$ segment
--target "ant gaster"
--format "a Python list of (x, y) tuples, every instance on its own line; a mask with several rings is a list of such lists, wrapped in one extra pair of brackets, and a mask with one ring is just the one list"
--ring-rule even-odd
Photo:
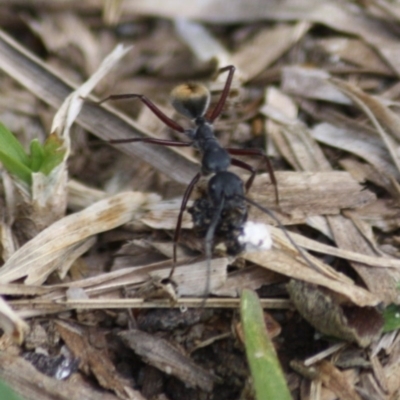
[(240, 242), (239, 238), (243, 233), (243, 229), (247, 220), (248, 212), (248, 206), (246, 202), (244, 187), (242, 180), (232, 172), (226, 171), (219, 171), (209, 180), (207, 190), (203, 195), (195, 200), (193, 206), (187, 210), (192, 216), (194, 226), (194, 230), (198, 236), (205, 238), (205, 249), (207, 264), (207, 275), (204, 299), (210, 291), (210, 272), (212, 251), (214, 238), (222, 239), (226, 247), (227, 253), (231, 255), (236, 255), (240, 253), (244, 250), (245, 245)]
[(248, 207), (244, 199), (245, 194), (243, 182), (238, 176), (231, 172), (227, 171), (222, 171), (215, 174), (208, 182), (207, 190), (199, 197), (194, 201), (193, 206), (187, 210), (192, 216), (194, 226), (194, 230), (198, 236), (205, 238), (206, 256), (211, 255), (213, 238), (222, 239), (225, 244), (228, 255), (236, 255), (240, 253), (244, 250), (244, 245), (239, 242), (239, 237), (243, 232), (243, 228), (248, 216)]
[[(239, 197), (244, 195), (244, 190), (238, 187), (243, 185), (239, 177), (226, 170), (232, 165), (245, 169), (251, 173), (245, 184), (246, 193), (250, 188), (256, 175), (256, 169), (241, 160), (231, 157), (231, 155), (246, 155), (262, 157), (265, 162), (275, 190), (276, 203), (279, 203), (279, 198), (276, 179), (269, 159), (261, 149), (245, 149), (223, 148), (215, 137), (213, 123), (220, 116), (228, 96), (236, 67), (231, 65), (220, 69), (218, 73), (229, 72), (220, 97), (215, 107), (207, 118), (206, 114), (210, 103), (210, 92), (204, 85), (197, 83), (188, 83), (177, 86), (171, 93), (172, 104), (176, 111), (194, 122), (194, 128), (186, 129), (163, 113), (151, 100), (141, 94), (128, 94), (112, 95), (100, 101), (102, 103), (108, 100), (116, 100), (138, 98), (163, 122), (172, 129), (185, 134), (191, 141), (185, 142), (152, 138), (142, 138), (113, 140), (109, 143), (116, 144), (134, 142), (143, 142), (158, 145), (177, 147), (183, 147), (194, 146), (201, 154), (201, 172), (197, 173), (190, 183), (185, 191), (181, 205), (174, 236), (173, 261), (173, 267), (170, 274), (171, 279), (176, 262), (176, 248), (179, 238), (183, 214), (193, 189), (202, 176), (215, 174), (214, 179), (210, 181), (215, 187), (215, 194), (209, 182), (209, 193), (213, 207), (214, 214), (207, 229), (206, 240), (206, 252), (211, 253), (209, 244), (220, 221), (223, 210), (230, 209), (230, 199), (237, 202)], [(243, 207), (244, 199), (240, 208), (246, 209), (238, 223), (243, 225), (247, 217), (247, 207)], [(229, 192), (235, 193), (232, 197)]]

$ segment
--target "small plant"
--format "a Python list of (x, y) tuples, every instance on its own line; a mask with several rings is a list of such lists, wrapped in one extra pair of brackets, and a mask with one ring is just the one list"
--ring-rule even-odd
[(47, 175), (57, 166), (62, 162), (65, 152), (62, 141), (54, 134), (49, 135), (43, 145), (35, 138), (30, 144), (30, 154), (26, 153), (22, 145), (17, 139), (4, 125), (0, 123), (0, 161), (9, 173), (13, 175), (29, 185), (32, 183), (32, 173), (40, 172)]
[(22, 398), (16, 395), (4, 382), (0, 381), (0, 399), (9, 400), (22, 400)]
[(257, 400), (291, 400), (292, 398), (284, 376), (272, 342), (268, 335), (265, 325), (263, 313), (257, 294), (251, 290), (246, 289), (242, 291), (241, 300), (241, 319), (244, 335), (247, 359), (250, 367), (253, 384)]
[(400, 327), (400, 308), (399, 306), (394, 304), (389, 304), (391, 305), (387, 306), (383, 313), (384, 321), (384, 325), (383, 330), (384, 332), (388, 332), (399, 329)]

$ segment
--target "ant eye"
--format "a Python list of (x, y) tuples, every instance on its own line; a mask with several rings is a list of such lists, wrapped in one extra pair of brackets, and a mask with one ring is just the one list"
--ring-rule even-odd
[(204, 116), (210, 102), (210, 92), (204, 85), (196, 83), (186, 83), (178, 86), (171, 91), (171, 102), (176, 111), (185, 116), (191, 119), (195, 119)]

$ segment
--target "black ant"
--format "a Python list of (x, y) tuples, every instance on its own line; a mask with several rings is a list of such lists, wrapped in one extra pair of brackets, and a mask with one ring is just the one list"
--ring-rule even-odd
[[(195, 124), (194, 128), (186, 130), (173, 120), (168, 117), (145, 96), (137, 94), (130, 94), (112, 95), (100, 101), (100, 103), (111, 100), (138, 98), (162, 121), (171, 128), (188, 136), (191, 141), (185, 142), (146, 138), (112, 140), (108, 143), (116, 144), (132, 142), (142, 142), (160, 145), (178, 147), (193, 146), (199, 150), (202, 156), (201, 163), (201, 172), (197, 173), (188, 186), (185, 191), (181, 205), (174, 236), (173, 253), (173, 266), (169, 276), (171, 280), (176, 263), (176, 249), (180, 234), (183, 213), (194, 188), (202, 176), (212, 176), (208, 182), (207, 188), (188, 211), (192, 214), (195, 231), (201, 236), (205, 237), (205, 247), (208, 266), (207, 284), (205, 294), (209, 293), (210, 279), (210, 266), (214, 237), (221, 238), (225, 243), (228, 254), (236, 255), (244, 250), (245, 245), (239, 238), (244, 232), (244, 227), (247, 220), (249, 204), (259, 209), (270, 216), (282, 230), (286, 237), (310, 267), (320, 272), (320, 268), (311, 261), (306, 254), (295, 242), (273, 212), (248, 198), (244, 195), (252, 185), (257, 171), (248, 164), (235, 158), (231, 158), (230, 155), (247, 155), (260, 156), (265, 160), (275, 191), (276, 204), (280, 204), (276, 179), (269, 160), (263, 151), (259, 149), (241, 149), (223, 148), (218, 142), (214, 134), (213, 122), (221, 113), (229, 92), (235, 69), (234, 65), (219, 69), (219, 73), (228, 71), (228, 76), (220, 98), (210, 117), (205, 117), (210, 101), (210, 93), (206, 87), (200, 84), (194, 83), (179, 85), (171, 93), (173, 107), (181, 114), (193, 120)], [(231, 164), (250, 171), (251, 175), (245, 184), (237, 175), (227, 170)]]
[[(208, 190), (208, 197), (204, 196), (191, 208), (195, 226), (201, 230), (206, 231), (206, 250), (207, 256), (211, 256), (212, 240), (215, 231), (229, 239), (228, 251), (236, 255), (243, 249), (238, 242), (237, 238), (247, 218), (247, 206), (244, 195), (251, 187), (256, 174), (256, 169), (244, 162), (229, 155), (248, 155), (261, 157), (265, 162), (275, 190), (276, 203), (279, 204), (279, 195), (276, 180), (272, 166), (268, 158), (261, 149), (245, 149), (223, 148), (215, 137), (213, 123), (220, 116), (228, 96), (236, 67), (231, 65), (220, 69), (219, 74), (228, 71), (228, 75), (220, 97), (210, 116), (206, 118), (211, 96), (209, 91), (204, 85), (197, 83), (188, 83), (177, 86), (171, 93), (172, 104), (176, 111), (194, 121), (195, 127), (190, 129), (185, 129), (179, 124), (167, 116), (150, 100), (143, 95), (137, 94), (126, 94), (112, 95), (100, 101), (102, 103), (108, 100), (117, 100), (137, 98), (149, 108), (162, 122), (175, 131), (186, 134), (191, 141), (186, 142), (148, 138), (110, 140), (109, 143), (116, 144), (132, 142), (143, 142), (158, 145), (176, 147), (184, 147), (193, 146), (201, 152), (201, 172), (197, 173), (187, 187), (183, 196), (174, 236), (173, 259), (173, 267), (169, 277), (172, 277), (176, 262), (176, 249), (180, 234), (182, 218), (192, 191), (202, 176), (207, 176), (214, 174), (209, 183)], [(231, 165), (245, 169), (251, 173), (243, 188), (243, 183), (239, 177), (227, 171)]]

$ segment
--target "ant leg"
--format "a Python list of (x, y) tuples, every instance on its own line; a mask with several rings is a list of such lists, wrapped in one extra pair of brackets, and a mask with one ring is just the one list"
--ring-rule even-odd
[(177, 141), (167, 140), (152, 138), (130, 138), (128, 139), (119, 139), (109, 140), (108, 143), (113, 144), (118, 144), (134, 142), (141, 142), (159, 145), (171, 147), (189, 147), (193, 145), (193, 142), (183, 142)]
[(236, 166), (246, 170), (250, 172), (251, 174), (250, 178), (247, 180), (245, 185), (246, 193), (249, 191), (253, 183), (254, 179), (256, 175), (256, 169), (250, 165), (245, 162), (242, 161), (234, 158), (231, 159), (231, 165)]
[(217, 104), (213, 110), (209, 119), (209, 122), (213, 123), (215, 119), (218, 118), (221, 113), (224, 106), (229, 93), (234, 73), (236, 68), (232, 65), (219, 69), (218, 73), (221, 73), (229, 70), (227, 79), (225, 85)]
[(181, 205), (178, 217), (174, 235), (173, 250), (173, 265), (170, 273), (168, 279), (172, 278), (176, 266), (177, 258), (177, 245), (180, 235), (183, 213), (186, 207), (187, 203), (194, 188), (201, 176), (201, 173), (197, 173), (187, 187), (184, 194)]
[[(274, 185), (276, 204), (279, 205), (279, 195), (276, 177), (271, 163), (269, 159), (264, 152), (260, 149), (244, 149), (226, 148), (229, 154), (236, 155), (252, 155), (262, 157), (266, 163), (267, 169), (271, 179), (272, 184)], [(245, 167), (241, 167), (250, 171), (252, 171)], [(248, 181), (246, 184), (246, 188), (247, 190)]]
[(99, 101), (98, 104), (101, 104), (109, 100), (119, 100), (137, 98), (144, 104), (166, 125), (172, 129), (179, 132), (184, 133), (185, 129), (184, 128), (161, 111), (153, 102), (143, 95), (137, 94), (120, 94), (118, 95), (111, 95)]
[(206, 299), (206, 298), (210, 291), (211, 281), (210, 283), (211, 277), (211, 262), (213, 243), (214, 234), (221, 216), (221, 214), (225, 204), (225, 198), (223, 195), (218, 206), (218, 207), (215, 211), (207, 231), (205, 239), (205, 250), (207, 262), (207, 269), (206, 286), (204, 294), (204, 304)]

